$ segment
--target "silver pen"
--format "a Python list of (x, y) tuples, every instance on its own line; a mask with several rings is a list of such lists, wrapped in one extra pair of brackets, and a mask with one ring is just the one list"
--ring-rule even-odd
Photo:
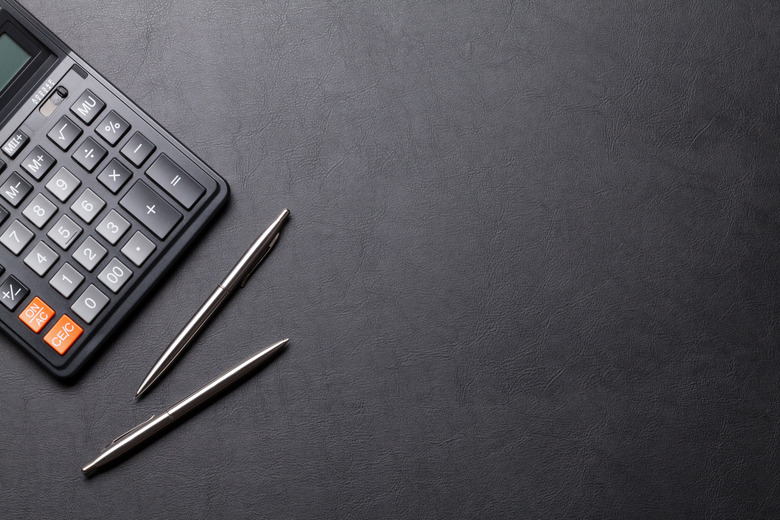
[(190, 344), (197, 334), (215, 313), (219, 310), (236, 288), (244, 286), (254, 271), (277, 242), (282, 226), (290, 214), (289, 210), (284, 209), (274, 222), (266, 230), (250, 247), (224, 280), (217, 287), (211, 295), (179, 333), (173, 341), (160, 357), (147, 375), (137, 391), (135, 398), (140, 396), (150, 388), (170, 366), (186, 347)]
[(132, 450), (148, 439), (176, 422), (192, 411), (255, 370), (266, 360), (290, 340), (284, 339), (256, 354), (204, 386), (159, 415), (155, 415), (114, 440), (105, 448), (97, 458), (82, 468), (82, 472), (87, 475), (103, 467)]

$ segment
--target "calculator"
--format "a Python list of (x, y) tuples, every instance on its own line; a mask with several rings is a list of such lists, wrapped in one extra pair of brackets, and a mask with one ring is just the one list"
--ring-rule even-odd
[(15, 2), (0, 0), (0, 328), (53, 375), (65, 379), (72, 378), (92, 355), (111, 342), (114, 333), (191, 244), (228, 199), (229, 189), (225, 181), (70, 49), (46, 27)]

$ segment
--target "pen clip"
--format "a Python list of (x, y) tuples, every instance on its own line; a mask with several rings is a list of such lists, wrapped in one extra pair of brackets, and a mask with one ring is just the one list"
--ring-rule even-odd
[(155, 419), (156, 415), (152, 415), (149, 419), (135, 426), (126, 432), (122, 434), (109, 443), (101, 452), (102, 453), (109, 449), (121, 440), (136, 431), (145, 426), (149, 423), (154, 419)]
[(277, 233), (272, 240), (261, 257), (256, 261), (249, 272), (243, 278), (240, 283), (240, 287), (243, 288), (246, 284), (251, 276), (263, 261), (264, 259), (275, 245), (278, 240), (280, 236), (280, 233)]

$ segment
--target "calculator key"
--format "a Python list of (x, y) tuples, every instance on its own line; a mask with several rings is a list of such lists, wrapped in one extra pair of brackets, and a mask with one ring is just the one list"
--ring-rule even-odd
[(9, 310), (13, 311), (21, 302), (29, 292), (29, 289), (13, 276), (9, 276), (0, 287), (0, 302)]
[(82, 129), (75, 124), (71, 119), (66, 116), (63, 116), (47, 135), (49, 139), (61, 149), (64, 151), (68, 150), (72, 144), (82, 135)]
[(83, 281), (84, 277), (74, 268), (70, 264), (66, 262), (52, 278), (48, 283), (53, 287), (65, 298), (69, 298)]
[(37, 274), (42, 277), (47, 273), (59, 258), (59, 255), (43, 242), (39, 242), (27, 256), (24, 261), (26, 265), (32, 269)]
[(181, 219), (182, 215), (143, 182), (138, 180), (120, 202), (126, 210), (154, 233), (159, 239), (164, 239)]
[(2, 147), (4, 154), (12, 159), (26, 146), (30, 139), (25, 133), (18, 129), (6, 142)]
[(129, 268), (120, 262), (117, 258), (113, 258), (98, 276), (99, 280), (114, 293), (118, 293), (121, 288), (129, 281), (133, 274)]
[(140, 167), (147, 158), (153, 153), (156, 148), (148, 139), (139, 132), (136, 132), (130, 140), (125, 145), (121, 150), (121, 154), (137, 167)]
[(111, 210), (110, 212), (97, 227), (96, 231), (112, 245), (115, 245), (128, 230), (131, 224), (114, 210)]
[(10, 214), (8, 210), (7, 210), (1, 206), (0, 207), (0, 224), (1, 224), (7, 219)]
[(105, 307), (109, 303), (109, 298), (96, 287), (92, 283), (88, 287), (71, 307), (71, 310), (80, 317), (89, 325)]
[(15, 220), (4, 233), (0, 237), (0, 242), (11, 251), (14, 255), (18, 255), (32, 239), (35, 234), (27, 228), (18, 220)]
[(57, 211), (57, 207), (42, 194), (39, 193), (28, 205), (23, 212), (23, 215), (29, 219), (37, 228), (41, 229), (44, 227)]
[(36, 146), (22, 163), (22, 167), (26, 170), (28, 174), (36, 180), (40, 180), (52, 167), (56, 163), (55, 159), (40, 146)]
[(105, 106), (105, 103), (99, 98), (93, 94), (90, 90), (86, 90), (78, 99), (71, 108), (71, 112), (88, 125), (92, 123)]
[(125, 120), (114, 111), (112, 110), (103, 120), (98, 126), (96, 130), (97, 134), (110, 145), (114, 146), (125, 134), (129, 130), (130, 126)]
[(78, 249), (73, 254), (73, 258), (86, 269), (91, 272), (100, 263), (108, 251), (102, 246), (92, 237), (88, 236)]
[(63, 315), (44, 337), (45, 342), (61, 355), (64, 355), (71, 347), (75, 341), (79, 338), (84, 330), (78, 325), (67, 315)]
[(44, 302), (36, 296), (19, 315), (18, 318), (30, 328), (34, 333), (38, 334), (56, 313)]
[(46, 185), (46, 189), (62, 202), (65, 202), (70, 196), (80, 185), (82, 182), (63, 166)]
[(47, 235), (51, 239), (64, 250), (67, 250), (70, 246), (81, 233), (82, 232), (82, 228), (66, 215), (63, 215), (51, 229)]
[(137, 266), (140, 267), (148, 258), (152, 254), (156, 248), (155, 244), (139, 231), (137, 231), (130, 240), (120, 251)]
[(14, 207), (18, 207), (24, 198), (29, 194), (32, 189), (32, 185), (22, 178), (17, 172), (13, 172), (0, 187), (0, 195)]
[(91, 189), (87, 189), (73, 204), (71, 210), (89, 225), (95, 218), (105, 206), (105, 202), (96, 194)]
[(186, 173), (172, 160), (162, 153), (158, 158), (149, 168), (146, 173), (150, 178), (184, 207), (190, 210), (205, 192), (205, 188)]
[(72, 154), (73, 159), (89, 172), (92, 172), (103, 159), (107, 155), (107, 151), (92, 138), (88, 137), (76, 151)]
[(99, 174), (98, 179), (101, 183), (113, 193), (116, 194), (130, 179), (132, 175), (130, 171), (116, 159), (112, 159), (105, 169)]

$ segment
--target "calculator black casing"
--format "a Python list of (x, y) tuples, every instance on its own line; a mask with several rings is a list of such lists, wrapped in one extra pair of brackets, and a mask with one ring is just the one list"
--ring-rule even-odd
[[(109, 105), (78, 139), (79, 143), (87, 136), (94, 136), (94, 130), (105, 114), (118, 105), (132, 128), (115, 147), (103, 146), (111, 153), (100, 165), (106, 165), (137, 128), (151, 128), (156, 149), (153, 157), (134, 172), (134, 177), (116, 196), (111, 208), (120, 210), (118, 201), (143, 174), (156, 157), (163, 153), (177, 160), (183, 169), (201, 179), (209, 179), (206, 193), (190, 211), (180, 211), (186, 217), (164, 242), (156, 241), (158, 249), (128, 291), (116, 295), (106, 291), (112, 301), (110, 312), (99, 316), (91, 325), (77, 320), (84, 329), (86, 340), (75, 344), (63, 357), (41, 340), (46, 330), (63, 314), (74, 315), (68, 311), (72, 302), (49, 290), (48, 279), (64, 261), (68, 261), (75, 247), (61, 253), (56, 265), (46, 276), (40, 278), (23, 263), (24, 255), (32, 248), (32, 243), (17, 257), (0, 245), (0, 262), (5, 268), (0, 279), (5, 279), (10, 274), (23, 274), (30, 293), (14, 312), (0, 306), (0, 328), (51, 373), (64, 381), (72, 379), (90, 357), (113, 340), (112, 335), (132, 314), (132, 310), (144, 301), (144, 297), (155, 285), (164, 281), (164, 274), (196, 239), (205, 226), (227, 202), (230, 188), (221, 177), (81, 58), (40, 22), (15, 2), (0, 0), (0, 31), (10, 22), (14, 31), (21, 27), (25, 37), (31, 37), (45, 48), (0, 94), (0, 145), (27, 122), (38, 118), (32, 117), (60, 84), (68, 83), (69, 96), (38, 128), (15, 162), (0, 154), (7, 166), (0, 174), (1, 183), (15, 170), (24, 175), (16, 163), (37, 145), (47, 143), (47, 133), (62, 115), (73, 117), (68, 111), (81, 92), (89, 88)], [(16, 316), (35, 295), (39, 296), (39, 287), (47, 293), (44, 301), (58, 313), (40, 334), (35, 334)], [(120, 257), (120, 248), (134, 232), (145, 228), (125, 212), (121, 214), (133, 224), (130, 232), (114, 246), (102, 243), (109, 251), (106, 258)], [(79, 192), (89, 188), (102, 193), (107, 192), (97, 181), (98, 169), (91, 173), (82, 172)], [(4, 230), (13, 219), (25, 220), (21, 215), (27, 200), (18, 207), (3, 206), (12, 213), (0, 227)], [(54, 168), (39, 182), (30, 181), (38, 192), (62, 164), (59, 159)], [(103, 288), (97, 280), (99, 269), (95, 269), (85, 280), (80, 289), (92, 284)], [(61, 205), (54, 219), (64, 213), (76, 220), (68, 210), (72, 199)], [(80, 242), (100, 219), (90, 225), (82, 225), (84, 232), (76, 242)], [(51, 246), (44, 230), (36, 232), (35, 241), (42, 239)], [(66, 161), (65, 166), (72, 171), (79, 167)], [(175, 205), (173, 199), (159, 192), (170, 204)], [(62, 154), (71, 160), (72, 149)]]

